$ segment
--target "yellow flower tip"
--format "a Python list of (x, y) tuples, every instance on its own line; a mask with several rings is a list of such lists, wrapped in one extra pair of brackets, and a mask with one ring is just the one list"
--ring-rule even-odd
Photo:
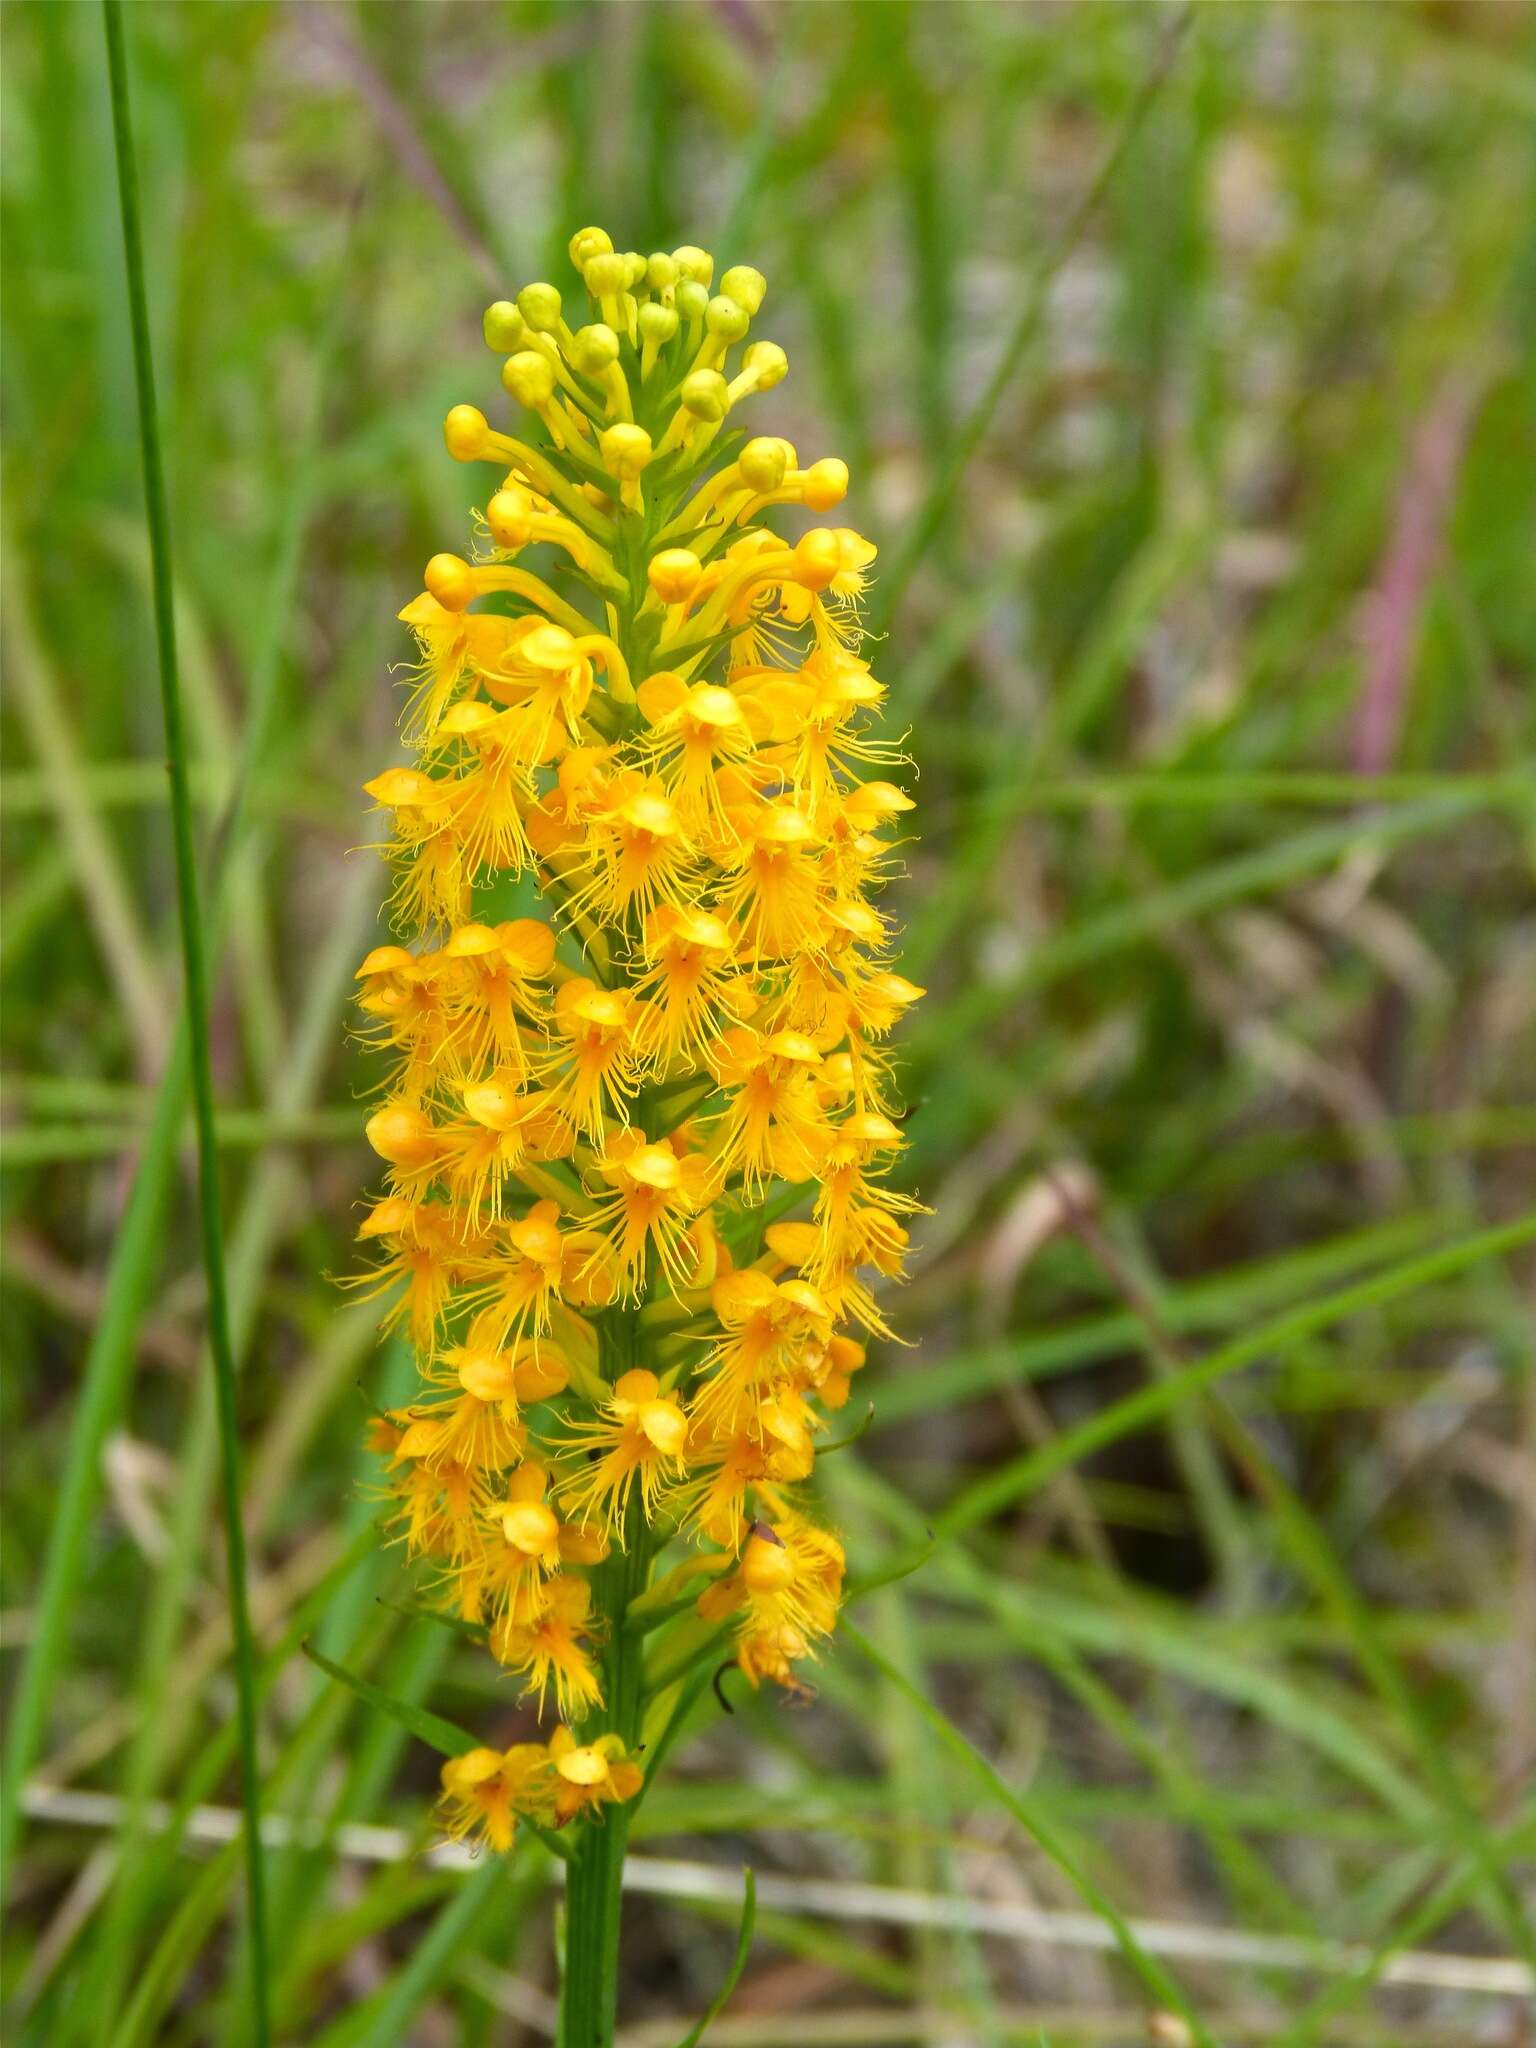
[(706, 306), (705, 317), (706, 328), (717, 344), (729, 345), (744, 338), (750, 326), (750, 313), (734, 299), (721, 294), (711, 298)]
[(607, 250), (595, 250), (578, 266), (589, 295), (599, 302), (616, 299), (627, 290), (631, 274), (629, 262), (624, 254), (613, 251), (611, 244)]
[(767, 282), (763, 274), (748, 265), (733, 266), (724, 273), (719, 288), (721, 295), (736, 302), (750, 318), (757, 314), (767, 292)]
[(832, 528), (812, 528), (797, 542), (793, 551), (795, 580), (803, 588), (813, 592), (830, 589), (843, 565), (843, 550), (837, 534)]
[(537, 411), (550, 405), (555, 389), (555, 373), (547, 357), (538, 351), (525, 350), (510, 355), (502, 366), (501, 379), (504, 387), (512, 397), (529, 410)]
[(733, 395), (744, 395), (748, 389), (763, 392), (773, 389), (787, 377), (789, 366), (787, 354), (779, 344), (764, 340), (753, 344), (744, 352), (741, 376), (732, 386)]
[(744, 444), (737, 458), (737, 469), (743, 483), (758, 495), (768, 495), (779, 490), (793, 462), (794, 452), (790, 444), (777, 437), (754, 437)]
[(355, 980), (371, 979), (379, 975), (410, 972), (416, 964), (415, 957), (405, 948), (391, 944), (373, 948), (356, 971)]
[(460, 557), (445, 552), (434, 555), (427, 565), (424, 579), (429, 593), (446, 610), (457, 613), (465, 610), (476, 594), (475, 578), (471, 566)]
[(609, 1775), (608, 1761), (594, 1745), (578, 1745), (562, 1753), (556, 1761), (556, 1770), (570, 1783), (581, 1786), (592, 1786), (605, 1782)]
[(725, 378), (716, 370), (706, 368), (693, 371), (683, 380), (679, 395), (681, 407), (696, 420), (713, 426), (723, 420), (729, 408), (729, 390)]
[(517, 297), (517, 310), (529, 329), (536, 333), (551, 333), (558, 329), (561, 317), (562, 299), (558, 288), (546, 282), (536, 282), (523, 287)]
[(665, 252), (657, 251), (647, 257), (645, 283), (650, 292), (659, 293), (672, 289), (678, 281), (680, 273), (675, 257)]
[(703, 573), (703, 566), (698, 556), (688, 549), (677, 547), (663, 550), (653, 556), (648, 566), (647, 576), (651, 588), (666, 605), (685, 603), (697, 588)]
[(637, 315), (637, 326), (642, 341), (654, 348), (664, 346), (674, 338), (681, 324), (676, 307), (653, 301), (639, 307)]
[(449, 453), (456, 461), (467, 462), (481, 459), (490, 430), (484, 414), (473, 405), (459, 404), (451, 408), (444, 421), (444, 438)]
[(601, 378), (618, 360), (620, 345), (618, 336), (607, 323), (599, 322), (582, 327), (572, 336), (567, 353), (573, 367), (583, 375), (593, 379)]
[(674, 291), (674, 303), (681, 317), (696, 325), (702, 321), (710, 299), (707, 283), (691, 279), (685, 276), (679, 282)]
[(660, 1383), (655, 1373), (643, 1368), (635, 1368), (623, 1374), (614, 1384), (614, 1395), (618, 1400), (633, 1403), (640, 1403), (654, 1399), (658, 1396)]
[(474, 1790), (489, 1778), (500, 1772), (503, 1760), (501, 1752), (481, 1746), (445, 1760), (441, 1768), (440, 1780), (443, 1791), (451, 1796), (462, 1797)]
[(689, 282), (706, 287), (712, 282), (715, 259), (708, 252), (694, 245), (685, 245), (672, 251), (672, 260), (680, 277)]
[(597, 256), (611, 253), (613, 249), (611, 237), (601, 227), (587, 226), (573, 234), (568, 244), (568, 255), (573, 266), (580, 272), (587, 262)]
[(526, 336), (526, 323), (516, 304), (507, 300), (498, 300), (485, 309), (482, 322), (482, 332), (487, 346), (494, 352), (504, 356), (517, 349)]
[(795, 1560), (779, 1536), (767, 1524), (758, 1524), (747, 1543), (740, 1567), (742, 1582), (754, 1594), (780, 1593), (792, 1584), (796, 1576)]
[(514, 1501), (504, 1508), (501, 1518), (503, 1533), (507, 1542), (525, 1556), (542, 1557), (552, 1552), (558, 1544), (560, 1525), (553, 1511), (541, 1503), (532, 1501)]
[(618, 422), (605, 429), (598, 437), (599, 448), (606, 468), (622, 482), (631, 481), (639, 476), (653, 459), (654, 449), (651, 436), (643, 427), (627, 422)]
[(486, 506), (486, 522), (492, 538), (498, 546), (514, 552), (528, 545), (534, 534), (535, 510), (531, 499), (525, 491), (514, 489), (502, 489), (494, 494)]
[(818, 513), (830, 511), (846, 497), (850, 479), (847, 464), (837, 458), (821, 458), (805, 472), (800, 500), (810, 511)]

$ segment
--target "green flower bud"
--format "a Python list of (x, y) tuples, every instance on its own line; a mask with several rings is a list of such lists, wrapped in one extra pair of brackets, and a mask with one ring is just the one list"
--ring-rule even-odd
[(723, 275), (719, 288), (722, 295), (733, 300), (744, 309), (749, 316), (756, 316), (766, 294), (767, 282), (763, 275), (751, 266), (734, 266)]
[(728, 408), (728, 389), (724, 377), (715, 370), (699, 370), (691, 373), (683, 380), (680, 393), (681, 405), (697, 419), (713, 425), (723, 419)]
[(553, 332), (560, 321), (562, 301), (560, 291), (550, 283), (537, 282), (525, 286), (518, 294), (517, 306), (528, 327), (537, 333)]
[(498, 354), (505, 355), (515, 350), (524, 338), (526, 324), (516, 305), (509, 300), (500, 300), (487, 307), (483, 317), (483, 334), (487, 346)]
[(568, 353), (573, 366), (586, 377), (598, 378), (618, 360), (620, 340), (611, 327), (600, 322), (583, 326), (572, 338)]
[(707, 287), (713, 278), (714, 260), (709, 253), (693, 245), (685, 245), (673, 251), (673, 259), (681, 277)]

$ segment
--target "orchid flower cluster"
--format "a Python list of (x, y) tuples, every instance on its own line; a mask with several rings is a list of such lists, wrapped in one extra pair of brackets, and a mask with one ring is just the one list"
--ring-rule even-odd
[[(374, 949), (359, 969), (361, 1011), (392, 1064), (366, 1133), (388, 1176), (360, 1231), (381, 1259), (369, 1276), (420, 1363), (419, 1398), (375, 1422), (397, 1529), (442, 1603), (558, 1725), (548, 1742), (467, 1751), (443, 1769), (445, 1823), (508, 1847), (518, 1813), (554, 1827), (639, 1792), (641, 1738), (675, 1705), (688, 1674), (733, 1659), (750, 1683), (800, 1687), (796, 1669), (835, 1626), (844, 1551), (806, 1494), (820, 1436), (885, 1322), (875, 1288), (900, 1275), (914, 1200), (890, 1184), (901, 1146), (886, 1038), (920, 991), (891, 966), (891, 926), (877, 905), (910, 800), (894, 778), (904, 757), (875, 733), (884, 690), (860, 655), (859, 601), (875, 549), (851, 529), (816, 522), (791, 542), (766, 524), (777, 507), (829, 515), (847, 490), (846, 466), (733, 428), (738, 407), (785, 376), (784, 351), (748, 335), (767, 288), (755, 269), (714, 270), (708, 253), (624, 254), (593, 227), (569, 244), (594, 317), (572, 328), (559, 290), (538, 282), (484, 316), (506, 389), (531, 418), (516, 438), (462, 404), (445, 421), (449, 452), (498, 473), (467, 557), (439, 553), (401, 616), (420, 647), (403, 729), (412, 757), (366, 785), (390, 823), (397, 943)], [(526, 877), (544, 914), (500, 916)]]

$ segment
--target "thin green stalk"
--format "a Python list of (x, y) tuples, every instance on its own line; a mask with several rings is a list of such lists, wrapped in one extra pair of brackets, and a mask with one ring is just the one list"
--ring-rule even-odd
[[(615, 1803), (598, 1819), (586, 1821), (567, 1874), (565, 1955), (562, 1976), (559, 2048), (611, 2048), (617, 2019), (619, 1949), (623, 1869), (631, 1814), (626, 1803)], [(642, 1710), (643, 1636), (623, 1625), (630, 1602), (644, 1592), (651, 1572), (652, 1536), (638, 1491), (631, 1496), (626, 1516), (625, 1543), (593, 1575), (594, 1604), (607, 1634), (603, 1663), (604, 1706), (597, 1726), (583, 1728), (583, 1739), (592, 1740), (598, 1732), (617, 1732), (630, 1752), (639, 1741)], [(626, 1309), (605, 1317), (603, 1366), (610, 1383), (638, 1362), (638, 1317)]]
[(261, 1837), (254, 1650), (247, 1593), (234, 1367), (223, 1256), (223, 1229), (208, 1026), (208, 988), (193, 832), (187, 746), (177, 668), (168, 509), (160, 448), (121, 0), (103, 0), (103, 7), (151, 558), (159, 674), (169, 776), (191, 1086), (197, 1139), (200, 1234), (208, 1298), (208, 1336), (214, 1370), (221, 1444), (228, 1589), (235, 1672), (251, 1959), (251, 2008), (258, 2045), (270, 2040), (264, 1865)]

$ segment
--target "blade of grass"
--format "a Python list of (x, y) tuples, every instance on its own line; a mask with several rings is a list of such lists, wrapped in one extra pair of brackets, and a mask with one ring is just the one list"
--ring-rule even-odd
[(754, 1873), (749, 1865), (743, 1871), (744, 1897), (738, 1938), (732, 1961), (721, 1989), (695, 2027), (691, 2029), (677, 2048), (698, 2048), (711, 2024), (723, 2011), (742, 1976), (750, 1953), (756, 1918), (756, 1886)]
[(948, 454), (881, 577), (867, 630), (873, 638), (886, 630), (917, 567), (938, 530), (968, 466), (984, 440), (999, 403), (1040, 330), (1052, 281), (1081, 241), (1169, 73), (1191, 21), (1192, 9), (1185, 5), (1168, 24), (1151, 63), (1095, 173), (1057, 240), (1044, 252), (1027, 281), (1021, 309), (985, 388), (952, 443)]
[(926, 1699), (852, 1624), (843, 1619), (839, 1631), (913, 1707), (942, 1743), (1013, 1817), (1113, 1932), (1123, 1957), (1150, 1994), (1184, 2021), (1192, 2041), (1216, 2048), (1214, 2039), (1190, 2006), (1174, 1979), (1144, 1948), (1116, 1906), (1066, 1850), (1052, 1825), (999, 1775), (939, 1708)]
[(1235, 1371), (1297, 1343), (1349, 1315), (1393, 1300), (1536, 1240), (1535, 1211), (1513, 1222), (1467, 1236), (1428, 1254), (1399, 1263), (1385, 1273), (1284, 1314), (1168, 1378), (1115, 1403), (1038, 1450), (1009, 1462), (965, 1489), (935, 1521), (935, 1531), (941, 1538), (957, 1535), (985, 1521), (1035, 1489), (1054, 1472), (1171, 1411), (1180, 1402)]
[(121, 0), (102, 0), (149, 534), (162, 713), (168, 762), (191, 1088), (197, 1137), (200, 1233), (207, 1292), (207, 1328), (215, 1375), (222, 1456), (223, 1512), (236, 1690), (250, 1953), (250, 1999), (258, 2048), (270, 2040), (264, 1853), (260, 1831), (260, 1785), (254, 1656), (242, 1515), (237, 1404), (223, 1253), (223, 1227), (208, 1024), (208, 986), (188, 772), (188, 755), (177, 667), (169, 521), (160, 444)]
[[(84, 1566), (91, 1520), (101, 1487), (100, 1452), (125, 1403), (135, 1356), (135, 1340), (162, 1245), (189, 1085), (186, 1014), (182, 1011), (139, 1163), (113, 1246), (71, 1426), (34, 1614), (34, 1628), (13, 1698), (0, 1790), (0, 1877), (9, 1870), (21, 1823), (20, 1790), (37, 1756)], [(244, 839), (260, 774), (274, 740), (282, 651), (293, 610), (305, 530), (312, 506), (317, 473), (313, 458), (298, 465), (280, 529), (269, 590), (262, 610), (263, 636), (253, 659), (244, 742), (230, 806), (216, 837), (222, 856), (204, 943), (214, 957), (230, 916), (234, 855)], [(341, 321), (344, 295), (337, 286), (333, 327), (321, 353), (326, 362)], [(315, 420), (318, 434), (321, 401), (317, 389)], [(337, 278), (346, 276), (344, 248)]]

